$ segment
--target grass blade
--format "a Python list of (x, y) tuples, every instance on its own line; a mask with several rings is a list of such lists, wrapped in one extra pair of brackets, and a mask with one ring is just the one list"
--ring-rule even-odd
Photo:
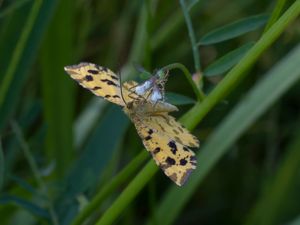
[(292, 188), (297, 186), (298, 180), (298, 174), (300, 167), (300, 129), (298, 129), (294, 138), (291, 143), (286, 150), (286, 154), (276, 174), (274, 179), (271, 184), (268, 184), (268, 188), (265, 193), (262, 193), (262, 197), (258, 201), (256, 205), (251, 212), (245, 224), (247, 225), (256, 224), (267, 225), (276, 224), (279, 220), (280, 216), (284, 213), (284, 207), (288, 207), (286, 201), (288, 197), (293, 198), (291, 195), (293, 193)]
[(74, 37), (74, 23), (73, 19), (74, 13), (74, 6), (73, 1), (63, 1), (58, 4), (55, 15), (50, 25), (42, 47), (41, 60), (42, 86), (44, 101), (44, 110), (47, 127), (46, 153), (50, 161), (55, 159), (56, 164), (55, 175), (62, 177), (71, 160), (72, 156), (73, 143), (72, 138), (72, 124), (74, 115), (74, 84), (63, 70), (64, 66), (70, 64), (73, 58), (72, 54), (74, 51), (73, 45)]

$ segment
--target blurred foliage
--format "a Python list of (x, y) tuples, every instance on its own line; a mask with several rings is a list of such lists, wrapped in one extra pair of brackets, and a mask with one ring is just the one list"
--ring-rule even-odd
[[(259, 224), (264, 225), (299, 224), (300, 212), (299, 190), (300, 184), (300, 71), (298, 67), (300, 60), (300, 21), (297, 17), (300, 12), (300, 1), (217, 0), (213, 1), (197, 0), (160, 1), (156, 0), (110, 1), (81, 0), (1, 0), (0, 5), (0, 214), (1, 225), (20, 224), (24, 225), (43, 224), (63, 225), (96, 224)], [(198, 167), (185, 186), (179, 188), (168, 179), (151, 160), (135, 130), (120, 108), (95, 97), (90, 93), (77, 85), (63, 70), (64, 65), (76, 64), (82, 61), (93, 62), (110, 68), (121, 75), (123, 81), (129, 79), (144, 80), (135, 67), (140, 64), (149, 72), (162, 68), (170, 68), (170, 74), (166, 89), (168, 101), (178, 105), (180, 111), (175, 114), (201, 141), (201, 148), (197, 150)], [(191, 75), (182, 67), (171, 67), (179, 62), (187, 67)], [(192, 77), (195, 82), (191, 87)]]

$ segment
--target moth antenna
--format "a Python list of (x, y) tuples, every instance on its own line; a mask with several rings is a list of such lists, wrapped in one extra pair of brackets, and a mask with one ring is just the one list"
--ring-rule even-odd
[(119, 72), (120, 86), (120, 91), (121, 97), (125, 105), (127, 106), (128, 104), (125, 99), (123, 95), (123, 91), (122, 78), (121, 80), (122, 76), (121, 78), (121, 72)]

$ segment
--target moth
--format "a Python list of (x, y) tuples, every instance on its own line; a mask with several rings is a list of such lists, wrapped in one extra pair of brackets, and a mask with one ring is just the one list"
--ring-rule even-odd
[(134, 81), (129, 81), (121, 84), (118, 76), (109, 69), (92, 63), (83, 63), (77, 65), (65, 66), (65, 71), (82, 86), (98, 96), (102, 97), (107, 100), (121, 106), (133, 123), (145, 147), (150, 153), (157, 164), (170, 179), (181, 187), (187, 180), (192, 171), (196, 168), (196, 159), (195, 154), (189, 147), (199, 148), (199, 140), (194, 136), (168, 113), (179, 110), (177, 107), (164, 101), (164, 89), (165, 80), (159, 77), (151, 78), (139, 85)]

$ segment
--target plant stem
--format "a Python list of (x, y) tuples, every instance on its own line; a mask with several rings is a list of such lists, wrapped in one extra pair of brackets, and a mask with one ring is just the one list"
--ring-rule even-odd
[(198, 101), (200, 102), (204, 100), (205, 96), (203, 92), (197, 86), (193, 80), (191, 75), (187, 68), (182, 64), (180, 63), (172, 63), (160, 69), (163, 70), (180, 69), (184, 74), (190, 85), (191, 85), (196, 96)]
[(195, 70), (196, 72), (200, 72), (201, 70), (200, 58), (197, 43), (195, 33), (193, 28), (191, 19), (185, 4), (184, 0), (180, 0), (180, 3), (185, 20), (188, 30), (189, 37), (191, 42), (193, 55), (194, 61)]
[(276, 21), (280, 16), (280, 14), (282, 11), (286, 2), (286, 0), (277, 0), (276, 4), (271, 16), (270, 17), (268, 22), (265, 28), (264, 32), (268, 30)]
[(108, 196), (119, 187), (126, 181), (127, 181), (129, 177), (133, 175), (149, 156), (149, 155), (146, 150), (142, 150), (139, 155), (134, 158), (125, 168), (98, 192), (93, 198), (91, 202), (79, 213), (74, 220), (71, 225), (78, 225), (83, 224), (84, 220), (90, 216), (93, 211), (100, 207), (104, 199)]
[(152, 161), (154, 160), (150, 160), (149, 162), (133, 180), (126, 188), (121, 194), (114, 202), (111, 206), (102, 217), (96, 224), (97, 225), (105, 225), (112, 224), (112, 223), (119, 214), (125, 209), (128, 204), (128, 202), (131, 202), (134, 198), (147, 183), (151, 177), (155, 174), (158, 169), (157, 165)]

